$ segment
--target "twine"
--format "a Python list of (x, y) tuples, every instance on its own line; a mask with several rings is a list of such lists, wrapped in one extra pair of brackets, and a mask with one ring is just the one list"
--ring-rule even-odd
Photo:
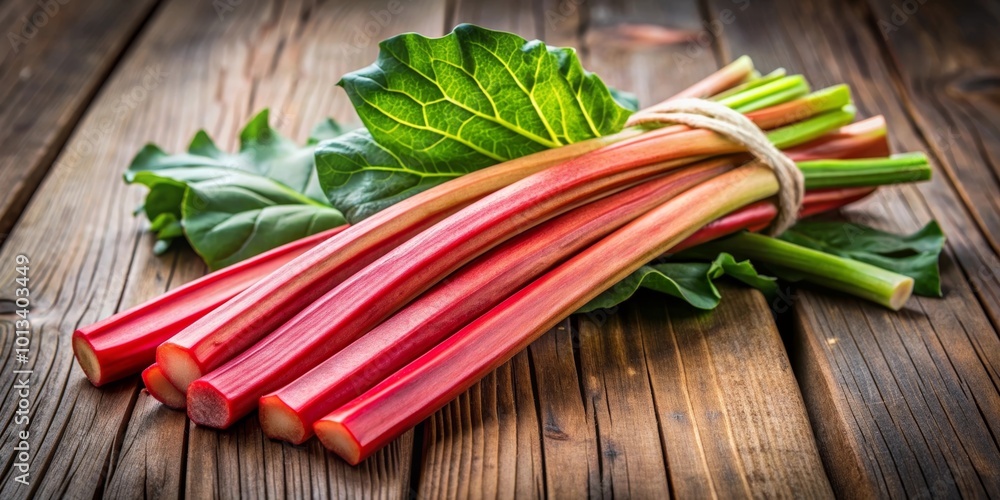
[(780, 234), (794, 224), (804, 195), (804, 176), (792, 160), (771, 143), (763, 131), (744, 115), (724, 105), (708, 100), (693, 98), (684, 98), (663, 102), (634, 114), (626, 121), (626, 126), (632, 126), (653, 123), (659, 124), (674, 123), (686, 125), (690, 127), (711, 130), (746, 148), (759, 162), (772, 170), (779, 184), (777, 216), (767, 231), (772, 236)]

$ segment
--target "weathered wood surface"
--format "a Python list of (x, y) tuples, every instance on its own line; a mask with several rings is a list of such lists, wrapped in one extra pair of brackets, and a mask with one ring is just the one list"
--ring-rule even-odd
[[(0, 184), (4, 190), (0, 203), (0, 244), (4, 239), (76, 125), (87, 106), (135, 34), (156, 4), (156, 0), (146, 0), (116, 4), (102, 1), (89, 6), (87, 2), (38, 2), (34, 0), (13, 0), (0, 5), (0, 32), (5, 36), (0, 49), (0, 139), (5, 151), (0, 157)], [(94, 147), (94, 144), (77, 142), (78, 147)]]
[[(207, 2), (168, 0), (131, 40), (151, 4), (93, 8), (58, 17), (22, 51), (38, 51), (24, 77), (22, 60), (0, 51), (0, 91), (7, 93), (0, 116), (32, 117), (27, 128), (14, 127), (0, 163), (0, 180), (17, 188), (0, 203), (0, 220), (11, 224), (32, 197), (0, 251), (0, 299), (10, 299), (15, 254), (31, 257), (33, 312), (31, 487), (12, 482), (15, 396), (4, 388), (1, 497), (398, 497), (767, 496), (998, 496), (998, 474), (1000, 281), (997, 277), (997, 130), (995, 8), (990, 2), (925, 2), (883, 40), (876, 22), (893, 16), (893, 2), (674, 1), (404, 1), (385, 26), (373, 18), (384, 6), (376, 2)], [(324, 451), (315, 441), (298, 448), (266, 440), (252, 416), (226, 433), (196, 428), (182, 414), (160, 408), (133, 379), (94, 390), (71, 360), (71, 330), (192, 279), (205, 269), (188, 250), (154, 258), (145, 222), (130, 215), (143, 190), (122, 186), (119, 172), (147, 140), (178, 151), (198, 128), (205, 128), (225, 147), (234, 147), (239, 128), (257, 110), (269, 106), (278, 129), (300, 141), (321, 117), (353, 118), (345, 95), (332, 85), (342, 73), (371, 62), (380, 39), (405, 30), (438, 35), (458, 22), (473, 22), (579, 48), (586, 66), (616, 86), (636, 92), (645, 104), (663, 98), (738, 54), (749, 53), (764, 70), (779, 66), (803, 72), (817, 85), (850, 82), (863, 114), (885, 113), (896, 149), (929, 150), (939, 168), (934, 183), (887, 191), (850, 213), (853, 218), (893, 230), (912, 230), (931, 217), (940, 220), (951, 240), (943, 263), (944, 299), (917, 299), (898, 315), (824, 291), (798, 290), (787, 304), (767, 304), (757, 292), (725, 286), (723, 305), (714, 313), (695, 313), (648, 293), (617, 311), (567, 320), (416, 429), (355, 469)], [(21, 367), (12, 362), (13, 316), (0, 311), (2, 374)], [(53, 70), (68, 52), (92, 57), (59, 80)], [(11, 25), (33, 1), (0, 4), (0, 25)], [(84, 41), (84, 35), (116, 19), (122, 24)], [(122, 98), (140, 94), (137, 105), (121, 109)], [(54, 159), (49, 176), (31, 193)], [(939, 31), (949, 15), (959, 21)], [(784, 329), (784, 345), (772, 315)]]
[[(5, 417), (2, 455), (6, 463), (0, 497), (92, 497), (103, 493), (118, 497), (187, 493), (191, 497), (280, 494), (333, 496), (366, 491), (370, 496), (403, 497), (409, 485), (411, 439), (408, 435), (363, 466), (354, 469), (324, 453), (316, 443), (299, 450), (265, 440), (252, 419), (224, 434), (190, 427), (182, 416), (151, 405), (134, 378), (100, 390), (90, 387), (72, 360), (69, 335), (78, 325), (91, 322), (197, 277), (206, 270), (189, 251), (154, 258), (145, 222), (130, 213), (140, 203), (143, 190), (122, 185), (121, 170), (144, 143), (153, 140), (169, 150), (180, 150), (199, 127), (206, 127), (223, 147), (233, 147), (239, 128), (261, 107), (271, 107), (277, 128), (302, 141), (313, 124), (329, 114), (340, 120), (352, 119), (346, 96), (332, 85), (341, 74), (373, 60), (378, 46), (345, 39), (344, 34), (367, 21), (370, 9), (361, 5), (248, 2), (217, 13), (211, 3), (181, 0), (162, 5), (92, 105), (1, 251), (4, 298), (12, 297), (14, 255), (27, 254), (32, 261), (33, 379), (31, 486), (26, 488), (11, 481), (12, 435), (21, 428)], [(376, 39), (401, 30), (442, 31), (444, 3), (414, 1)], [(12, 371), (13, 316), (3, 316), (3, 373)], [(123, 113), (118, 101), (140, 87), (142, 101)], [(12, 416), (17, 400), (6, 391), (2, 414)], [(92, 141), (94, 148), (78, 148), (80, 141)], [(146, 78), (155, 69), (160, 78)], [(80, 152), (68, 159), (66, 152)]]
[[(656, 497), (672, 491), (679, 495), (785, 494), (799, 496), (828, 496), (830, 491), (798, 389), (766, 303), (756, 292), (731, 288), (722, 307), (709, 317), (742, 317), (755, 325), (744, 331), (725, 321), (686, 318), (679, 307), (669, 315), (627, 311), (627, 319), (615, 314), (600, 323), (582, 319), (578, 331), (569, 323), (554, 331), (491, 376), (426, 422), (421, 494), (461, 498), (478, 491), (507, 495), (502, 485), (518, 498), (548, 494), (555, 497), (609, 496)], [(688, 72), (660, 85), (638, 84), (671, 72), (673, 62), (691, 48), (687, 39), (653, 48), (628, 43), (620, 29), (625, 23), (655, 22), (680, 24), (679, 29), (695, 32), (701, 22), (696, 2), (667, 5), (655, 2), (596, 3), (588, 6), (601, 12), (584, 34), (578, 36), (579, 7), (553, 4), (541, 13), (494, 4), (458, 2), (454, 18), (581, 48), (586, 66), (621, 88), (635, 89), (643, 103), (660, 101), (716, 68), (716, 60), (709, 50), (688, 58)], [(743, 336), (760, 359), (741, 363), (740, 344), (731, 340)], [(702, 342), (679, 341), (681, 330), (700, 330)], [(690, 391), (677, 391), (688, 376), (694, 379)], [(645, 302), (650, 310), (663, 310), (662, 302)], [(726, 385), (732, 379), (743, 379), (739, 390)], [(569, 340), (573, 345), (554, 350), (552, 344)]]
[[(912, 96), (898, 94), (892, 63), (882, 58), (881, 36), (873, 22), (888, 15), (888, 8), (872, 17), (864, 4), (847, 8), (824, 2), (758, 2), (733, 16), (721, 39), (728, 53), (749, 53), (761, 67), (783, 66), (806, 73), (817, 86), (843, 82), (850, 84), (862, 115), (885, 114), (895, 150), (928, 150), (937, 167), (932, 183), (885, 190), (850, 213), (858, 220), (893, 231), (912, 231), (931, 218), (939, 219), (949, 237), (949, 248), (942, 260), (943, 299), (914, 298), (900, 314), (826, 292), (800, 291), (794, 300), (796, 325), (792, 332), (791, 353), (831, 479), (838, 494), (869, 496), (995, 496), (1000, 488), (998, 433), (1000, 429), (1000, 393), (997, 388), (1000, 345), (994, 325), (999, 283), (996, 279), (996, 257), (989, 243), (989, 227), (984, 237), (973, 216), (975, 207), (989, 211), (989, 204), (963, 205), (961, 190), (972, 190), (995, 203), (998, 189), (989, 183), (963, 180), (953, 174), (992, 178), (988, 148), (996, 148), (996, 114), (984, 111), (975, 134), (959, 133), (949, 139), (957, 151), (941, 156), (942, 147), (928, 148), (927, 144), (951, 118), (937, 117), (911, 121), (906, 107)], [(925, 50), (936, 40), (935, 54), (962, 53), (961, 37), (921, 31), (947, 18), (945, 12), (922, 9), (916, 17), (889, 34), (889, 40), (911, 30), (925, 38)], [(901, 68), (923, 68), (930, 63), (925, 53), (903, 38), (908, 55), (897, 58)], [(995, 138), (982, 150), (971, 143), (990, 136)], [(970, 77), (954, 67), (949, 78)], [(928, 78), (942, 78), (942, 73), (926, 69)], [(711, 8), (728, 8), (728, 2), (716, 1)], [(915, 19), (929, 15), (923, 28)], [(969, 13), (961, 23), (967, 33)], [(986, 34), (985, 26), (971, 33)], [(965, 14), (977, 10), (965, 5)], [(760, 30), (765, 22), (774, 29)]]

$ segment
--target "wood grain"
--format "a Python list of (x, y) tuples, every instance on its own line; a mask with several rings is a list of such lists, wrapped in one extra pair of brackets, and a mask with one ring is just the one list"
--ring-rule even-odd
[[(970, 280), (996, 256), (946, 176), (939, 169), (932, 183), (885, 190), (850, 213), (855, 220), (897, 232), (912, 231), (932, 217), (940, 220), (949, 237), (949, 247), (941, 262), (945, 297), (941, 299), (914, 298), (903, 312), (896, 313), (827, 292), (803, 290), (794, 295), (795, 325), (791, 352), (832, 483), (838, 494), (868, 496), (977, 496), (994, 493), (999, 485), (994, 468), (985, 464), (1000, 462), (996, 438), (1000, 396), (997, 391), (1000, 344), (987, 312), (993, 311), (998, 283), (986, 280), (971, 288)], [(821, 2), (787, 3), (756, 2), (726, 27), (723, 44), (729, 52), (749, 53), (762, 68), (784, 65), (795, 71), (803, 71), (816, 85), (849, 82), (862, 115), (885, 114), (895, 150), (926, 150), (925, 131), (915, 127), (898, 95), (888, 66), (875, 56), (881, 49), (866, 21), (865, 9), (843, 9)], [(949, 165), (949, 157), (936, 157), (938, 165)], [(987, 168), (981, 163), (971, 163), (962, 168)], [(712, 8), (722, 8), (727, 2), (714, 2)]]
[[(538, 496), (541, 483), (547, 496), (558, 498), (609, 496), (652, 498), (675, 493), (725, 496), (736, 494), (830, 496), (830, 491), (801, 398), (767, 305), (755, 291), (726, 289), (735, 300), (724, 304), (718, 314), (751, 319), (755, 326), (750, 332), (721, 323), (707, 326), (688, 319), (668, 317), (663, 299), (628, 306), (624, 312), (601, 312), (561, 323), (510, 362), (436, 414), (425, 424), (420, 494), (428, 497), (509, 496), (494, 484), (509, 484), (517, 496)], [(586, 66), (620, 88), (637, 89), (642, 103), (662, 99), (718, 67), (712, 48), (691, 45), (702, 22), (697, 3), (544, 3), (534, 23), (523, 9), (508, 10), (463, 2), (456, 5), (456, 22), (474, 22), (532, 37), (525, 29), (539, 29), (547, 43), (578, 46)], [(694, 364), (688, 368), (690, 378), (713, 381), (682, 391), (676, 386), (676, 372), (662, 366), (677, 358)], [(657, 22), (671, 43), (632, 40), (630, 26)], [(702, 343), (663, 343), (664, 332), (676, 330), (676, 339), (688, 339), (692, 329), (702, 332)], [(521, 447), (516, 463), (502, 451)], [(701, 422), (701, 426), (676, 426), (677, 419)], [(675, 73), (679, 59), (688, 71)], [(657, 80), (658, 74), (672, 74), (668, 81)], [(758, 375), (746, 382), (747, 369)], [(509, 412), (498, 411), (514, 400)], [(521, 474), (528, 463), (532, 474)], [(584, 31), (582, 22), (595, 23)], [(541, 450), (534, 443), (541, 434)]]
[[(521, 353), (471, 388), (464, 394), (428, 419), (423, 426), (423, 451), (419, 454), (420, 468), (418, 496), (430, 498), (538, 498), (544, 494), (544, 468), (531, 371), (527, 354)], [(497, 2), (460, 1), (455, 3), (451, 16), (444, 24), (449, 27), (464, 22), (517, 33), (529, 39), (536, 36), (536, 15), (531, 1)]]
[(118, 5), (106, 2), (90, 5), (86, 2), (39, 3), (33, 0), (14, 0), (0, 5), (0, 33), (4, 33), (4, 43), (0, 44), (0, 124), (0, 143), (12, 153), (0, 155), (0, 186), (4, 186), (4, 194), (0, 199), (0, 245), (51, 165), (89, 103), (134, 35), (156, 4), (156, 0), (144, 0)]
[[(375, 39), (363, 43), (344, 34), (367, 21), (372, 7), (326, 4), (319, 16), (313, 4), (252, 2), (219, 13), (205, 2), (173, 1), (161, 8), (89, 110), (0, 253), (0, 262), (11, 262), (18, 252), (32, 259), (33, 334), (34, 404), (32, 416), (32, 485), (26, 491), (10, 480), (14, 425), (5, 421), (3, 498), (28, 495), (93, 497), (105, 493), (128, 497), (143, 495), (151, 484), (172, 497), (185, 488), (190, 496), (312, 492), (325, 496), (366, 491), (370, 496), (395, 497), (405, 496), (409, 478), (411, 436), (407, 436), (360, 468), (349, 467), (313, 445), (303, 450), (266, 441), (252, 419), (228, 434), (185, 428), (172, 416), (152, 411), (135, 378), (98, 390), (89, 385), (72, 360), (69, 335), (76, 326), (94, 321), (201, 275), (205, 269), (189, 251), (153, 258), (145, 222), (130, 213), (141, 200), (143, 189), (123, 186), (119, 176), (133, 154), (148, 140), (172, 151), (180, 150), (198, 128), (207, 128), (222, 147), (233, 148), (239, 128), (261, 107), (270, 106), (278, 129), (300, 141), (322, 116), (350, 120), (348, 99), (333, 85), (341, 73), (370, 62), (376, 53)], [(376, 38), (404, 30), (439, 30), (444, 16), (443, 2), (412, 2)], [(10, 372), (12, 316), (3, 316), (3, 371)], [(12, 296), (13, 266), (3, 267), (4, 297)], [(132, 108), (121, 109), (121, 98), (132, 95), (143, 96)], [(17, 401), (7, 391), (2, 408), (11, 416)], [(214, 440), (210, 464), (198, 443)], [(187, 453), (187, 463), (162, 460)]]
[(889, 2), (870, 1), (871, 19), (887, 50), (887, 60), (898, 75), (904, 91), (904, 101), (929, 146), (942, 161), (942, 173), (946, 174), (972, 216), (996, 252), (1000, 252), (1000, 174), (1000, 63), (996, 56), (1000, 48), (1000, 42), (995, 31), (1000, 22), (1000, 4), (987, 0), (962, 0), (947, 2), (918, 2), (913, 5), (895, 5)]
[[(603, 373), (604, 383), (627, 384), (629, 399), (613, 403), (620, 418), (640, 420), (633, 425), (622, 425), (643, 438), (629, 447), (636, 456), (628, 455), (626, 490), (643, 492), (652, 479), (633, 469), (633, 460), (656, 463), (645, 446), (659, 434), (671, 491), (678, 496), (786, 495), (801, 496), (829, 496), (830, 489), (815, 446), (800, 394), (791, 371), (779, 369), (789, 365), (769, 308), (756, 291), (732, 287), (714, 315), (720, 318), (740, 318), (743, 330), (723, 321), (711, 321), (711, 327), (685, 317), (684, 308), (671, 308), (669, 315), (663, 313), (663, 302), (644, 302), (641, 317), (630, 318), (623, 330), (634, 332), (630, 341), (619, 341), (620, 347), (606, 346), (605, 352), (617, 353)], [(587, 32), (588, 68), (626, 89), (635, 89), (642, 103), (654, 103), (698, 80), (718, 67), (717, 48), (712, 42), (710, 19), (704, 18), (697, 2), (641, 2), (593, 3), (589, 17), (592, 26)], [(600, 412), (595, 408), (599, 433), (608, 437), (612, 456), (622, 452), (611, 432), (604, 430), (617, 420), (611, 412), (602, 426)], [(643, 407), (654, 408), (660, 426), (649, 429)], [(742, 381), (748, 386), (744, 392), (730, 391), (722, 380)], [(755, 347), (760, 357), (757, 363), (739, 360)], [(688, 340), (699, 330), (713, 348)], [(585, 388), (591, 379), (602, 380), (600, 374), (583, 369)], [(581, 322), (581, 359), (586, 361), (584, 335), (587, 322)], [(675, 343), (664, 342), (662, 331), (678, 331)], [(608, 449), (601, 440), (604, 469), (608, 469)], [(664, 369), (669, 360), (681, 364), (682, 368)], [(679, 381), (687, 379), (700, 382), (685, 388)], [(602, 335), (624, 335), (612, 329), (602, 331)], [(607, 372), (617, 366), (615, 377)]]
[[(154, 2), (99, 5), (71, 2), (16, 53), (0, 46), (0, 117), (5, 154), (0, 161), (0, 182), (13, 188), (0, 202), (0, 237), (17, 220), (0, 254), (0, 372), (32, 368), (31, 487), (12, 482), (16, 398), (9, 383), (3, 387), (0, 498), (43, 497), (480, 497), (717, 496), (799, 497), (860, 496), (1000, 496), (1000, 392), (1000, 266), (997, 143), (996, 6), (986, 1), (925, 2), (883, 40), (877, 23), (894, 15), (893, 2), (833, 2), (593, 0), (512, 1), (407, 0), (382, 23), (390, 2), (209, 2), (169, 0), (143, 25)], [(343, 73), (374, 60), (377, 41), (405, 30), (437, 35), (459, 22), (472, 22), (579, 49), (586, 67), (649, 104), (694, 81), (734, 55), (749, 53), (763, 70), (782, 65), (805, 73), (817, 86), (848, 81), (863, 114), (885, 113), (896, 149), (930, 150), (938, 169), (933, 183), (885, 191), (849, 213), (850, 218), (895, 231), (912, 230), (931, 217), (941, 221), (950, 239), (942, 267), (945, 299), (915, 299), (900, 314), (807, 286), (768, 305), (757, 292), (725, 285), (723, 306), (711, 313), (699, 313), (647, 292), (619, 310), (568, 319), (435, 415), (358, 467), (350, 467), (313, 441), (299, 448), (266, 440), (254, 416), (223, 432), (194, 427), (183, 415), (159, 407), (132, 378), (97, 391), (71, 361), (70, 331), (202, 275), (206, 269), (189, 250), (155, 258), (145, 222), (130, 215), (144, 191), (122, 185), (119, 173), (145, 141), (178, 151), (198, 128), (206, 128), (222, 147), (233, 149), (241, 125), (262, 107), (270, 107), (278, 129), (300, 141), (320, 118), (354, 119), (348, 100), (333, 84)], [(16, 254), (31, 258), (32, 358), (23, 366), (12, 363), (13, 315), (9, 314)], [(17, 0), (0, 4), (0, 26), (17, 28), (36, 1)], [(787, 326), (790, 363), (771, 315)]]

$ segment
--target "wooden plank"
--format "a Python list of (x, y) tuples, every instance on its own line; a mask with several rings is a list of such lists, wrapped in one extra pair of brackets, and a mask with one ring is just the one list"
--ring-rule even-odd
[[(767, 306), (756, 292), (732, 289), (726, 294), (736, 298), (719, 313), (757, 319), (752, 343), (740, 344), (747, 332), (734, 326), (701, 327), (706, 339), (699, 349), (666, 344), (659, 340), (664, 330), (686, 331), (698, 325), (689, 319), (668, 319), (661, 299), (629, 305), (623, 313), (599, 313), (577, 320), (567, 320), (531, 345), (527, 354), (531, 369), (525, 373), (524, 352), (426, 422), (420, 496), (503, 496), (503, 483), (522, 496), (538, 496), (535, 439), (540, 431), (544, 493), (556, 499), (616, 495), (641, 497), (664, 496), (672, 487), (680, 493), (720, 491), (746, 493), (749, 484), (755, 494), (790, 494), (828, 496), (830, 491), (797, 388)], [(633, 89), (638, 82), (658, 81), (659, 85), (641, 83), (638, 90), (643, 103), (661, 99), (716, 68), (713, 51), (688, 45), (702, 22), (695, 2), (677, 5), (546, 2), (534, 23), (501, 7), (462, 3), (456, 7), (456, 19), (532, 35), (521, 30), (541, 24), (539, 36), (549, 43), (576, 46), (585, 54), (585, 65), (619, 87)], [(719, 381), (716, 385), (698, 389), (690, 402), (674, 386), (675, 373), (659, 366), (675, 357), (697, 363), (693, 374)], [(687, 420), (705, 419), (738, 429), (720, 437), (695, 428), (677, 429), (664, 421), (670, 402), (684, 402)], [(669, 33), (680, 33), (671, 44), (636, 43), (628, 39), (624, 23), (662, 22)], [(503, 442), (531, 451), (518, 455), (518, 465), (527, 460), (535, 474), (523, 476), (512, 465), (504, 469)], [(741, 347), (759, 352), (760, 374), (750, 382), (734, 383), (747, 377)], [(523, 390), (526, 397), (511, 408), (516, 415), (495, 411)], [(598, 28), (581, 36), (580, 22), (588, 18)], [(700, 456), (709, 445), (719, 448), (708, 464)], [(672, 71), (681, 55), (688, 72), (678, 74)], [(700, 490), (687, 484), (696, 479), (709, 488)], [(671, 74), (670, 79), (657, 79), (658, 74)], [(734, 481), (742, 489), (734, 489), (726, 480)], [(728, 382), (737, 389), (727, 390), (723, 385)], [(680, 468), (689, 461), (696, 467)], [(529, 397), (533, 391), (537, 409)], [(712, 438), (706, 445), (697, 441)]]
[(592, 415), (587, 410), (588, 403), (579, 374), (578, 356), (580, 339), (574, 326), (575, 320), (567, 320), (532, 344), (529, 349), (534, 366), (542, 368), (535, 371), (540, 424), (543, 430), (543, 449), (545, 453), (546, 491), (550, 498), (569, 498), (598, 497), (602, 495), (601, 480), (601, 463)]
[(942, 161), (942, 173), (948, 176), (958, 194), (996, 252), (1000, 252), (1000, 153), (1000, 101), (996, 99), (1000, 86), (1000, 63), (997, 59), (1000, 43), (995, 31), (1000, 21), (1000, 8), (995, 1), (962, 0), (950, 2), (915, 2), (895, 4), (888, 2), (867, 2), (873, 12), (871, 18), (879, 32), (905, 93), (904, 102), (930, 147)]
[(46, 173), (85, 109), (132, 38), (156, 4), (156, 0), (146, 0), (118, 5), (107, 2), (89, 6), (87, 2), (37, 2), (33, 0), (15, 0), (0, 6), (0, 29), (6, 42), (0, 45), (0, 122), (6, 125), (0, 129), (0, 143), (9, 151), (0, 158), (0, 186), (4, 186), (4, 196), (0, 198), (0, 245)]
[(645, 353), (623, 367), (618, 377), (647, 378), (650, 387), (673, 493), (679, 497), (829, 497), (831, 492), (796, 383), (780, 337), (773, 321), (747, 321), (747, 311), (768, 310), (765, 298), (735, 286), (725, 286), (721, 289), (727, 305), (707, 314), (676, 305), (664, 309), (663, 298), (648, 293), (621, 314)]
[[(495, 497), (500, 498), (537, 498), (544, 494), (540, 431), (537, 419), (532, 377), (528, 355), (522, 352), (423, 423), (424, 436), (421, 456), (418, 497), (443, 498)], [(490, 28), (514, 32), (529, 39), (536, 36), (536, 18), (532, 2), (525, 0), (509, 2), (465, 1), (456, 2), (451, 18), (444, 23), (449, 27), (461, 22), (470, 22)]]
[[(302, 450), (265, 441), (251, 419), (229, 434), (193, 429), (190, 441), (176, 418), (152, 409), (133, 378), (100, 390), (92, 388), (72, 361), (69, 334), (76, 326), (94, 321), (203, 274), (205, 269), (189, 251), (154, 258), (145, 222), (130, 213), (141, 200), (144, 190), (123, 186), (119, 176), (135, 152), (149, 140), (179, 151), (198, 128), (206, 127), (223, 147), (234, 147), (239, 127), (262, 106), (271, 106), (283, 131), (303, 141), (309, 128), (323, 116), (350, 119), (348, 99), (332, 85), (341, 74), (373, 60), (376, 40), (392, 31), (441, 29), (443, 2), (410, 2), (369, 40), (348, 37), (370, 19), (372, 6), (324, 5), (321, 16), (313, 6), (296, 2), (271, 5), (260, 1), (217, 12), (210, 3), (173, 1), (159, 12), (81, 122), (66, 149), (46, 179), (0, 253), (0, 262), (11, 263), (2, 270), (4, 297), (13, 297), (13, 257), (21, 252), (32, 259), (33, 334), (31, 431), (31, 487), (21, 489), (12, 480), (13, 435), (23, 429), (7, 419), (4, 428), (4, 498), (34, 494), (44, 496), (144, 495), (147, 485), (160, 485), (162, 494), (177, 495), (185, 484), (189, 495), (216, 492), (225, 497), (239, 491), (241, 477), (267, 492), (308, 492), (333, 496), (362, 491), (371, 496), (402, 497), (409, 483), (410, 435), (362, 467), (352, 468), (313, 445)], [(13, 315), (2, 316), (4, 373), (11, 372)], [(197, 462), (204, 450), (197, 447), (209, 433), (217, 440), (212, 463)], [(2, 408), (12, 416), (17, 400), (7, 388)], [(122, 98), (142, 95), (134, 107), (121, 109)], [(163, 460), (162, 456), (184, 456), (186, 444), (188, 461), (199, 465)], [(219, 481), (218, 485), (197, 482), (205, 476)]]
[[(604, 468), (608, 468), (607, 441), (615, 455), (624, 451), (627, 462), (627, 493), (649, 486), (648, 475), (632, 469), (635, 457), (649, 469), (655, 468), (655, 460), (645, 446), (660, 438), (671, 491), (678, 496), (757, 495), (829, 496), (830, 491), (798, 390), (784, 351), (769, 308), (756, 291), (732, 287), (709, 323), (694, 319), (686, 308), (674, 307), (666, 315), (660, 302), (643, 302), (629, 307), (633, 315), (627, 320), (611, 318), (609, 326), (624, 320), (628, 326), (602, 329), (601, 335), (613, 338), (631, 333), (633, 341), (618, 341), (623, 348), (603, 348), (618, 357), (603, 368), (587, 368), (586, 322), (581, 322), (581, 352), (584, 386), (596, 378), (605, 389), (623, 383), (628, 397), (614, 402), (619, 418), (610, 412), (602, 423), (601, 412), (595, 410)], [(617, 84), (637, 92), (642, 103), (655, 103), (717, 68), (710, 28), (695, 2), (636, 2), (615, 4), (598, 3), (591, 6), (587, 67)], [(607, 429), (623, 418), (636, 423), (623, 426), (636, 443), (624, 450)], [(731, 390), (725, 381), (742, 382), (743, 391)], [(679, 332), (673, 342), (666, 341), (666, 331)], [(655, 409), (655, 418), (642, 414), (648, 405)], [(690, 341), (697, 331), (706, 339), (701, 343)], [(744, 361), (754, 351), (756, 364)], [(587, 397), (600, 396), (599, 390), (587, 393)]]
[[(988, 269), (995, 256), (945, 175), (940, 172), (931, 183), (885, 190), (850, 214), (858, 220), (893, 231), (912, 231), (932, 216), (942, 222), (949, 237), (949, 248), (942, 260), (943, 299), (915, 298), (900, 314), (826, 292), (800, 291), (794, 298), (795, 324), (792, 355), (835, 492), (859, 496), (995, 495), (999, 486), (995, 466), (1000, 460), (996, 438), (1000, 421), (1000, 395), (997, 391), (1000, 341), (985, 311), (993, 311), (998, 288), (995, 279), (977, 280), (980, 269)], [(905, 110), (884, 60), (873, 56), (880, 53), (878, 42), (865, 22), (867, 13), (817, 2), (789, 3), (759, 2), (737, 15), (724, 31), (727, 50), (750, 54), (762, 69), (782, 65), (805, 73), (818, 85), (849, 82), (863, 115), (886, 114), (895, 150), (927, 149)], [(948, 164), (948, 157), (937, 157), (938, 163)], [(722, 8), (727, 2), (716, 2), (713, 7)]]

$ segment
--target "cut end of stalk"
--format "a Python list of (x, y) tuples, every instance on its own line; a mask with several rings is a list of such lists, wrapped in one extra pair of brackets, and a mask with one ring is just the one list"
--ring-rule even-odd
[(187, 397), (187, 412), (190, 419), (198, 425), (220, 429), (228, 428), (233, 422), (233, 413), (228, 400), (223, 393), (209, 383), (203, 380), (196, 380), (188, 386)]
[(912, 278), (908, 278), (899, 282), (892, 292), (888, 304), (886, 304), (891, 310), (896, 311), (900, 310), (905, 304), (911, 296), (914, 288), (914, 281)]
[(352, 465), (357, 465), (361, 460), (361, 452), (359, 443), (347, 427), (335, 420), (328, 417), (317, 421), (314, 425), (314, 430), (321, 443), (329, 450), (334, 452), (346, 461)]
[(186, 399), (184, 394), (169, 382), (158, 365), (153, 364), (142, 372), (142, 376), (147, 392), (155, 399), (171, 409), (180, 410), (186, 408)]
[(259, 404), (259, 416), (262, 429), (266, 436), (272, 439), (285, 441), (296, 445), (305, 442), (312, 434), (312, 429), (306, 427), (297, 413), (276, 395), (269, 395), (261, 398)]
[(156, 353), (156, 361), (166, 377), (174, 387), (182, 392), (186, 393), (192, 383), (203, 375), (200, 366), (187, 349), (168, 342), (158, 346)]
[(72, 345), (74, 353), (79, 365), (82, 369), (87, 377), (93, 385), (99, 387), (105, 382), (101, 380), (101, 367), (98, 358), (89, 342), (78, 331), (74, 333)]

